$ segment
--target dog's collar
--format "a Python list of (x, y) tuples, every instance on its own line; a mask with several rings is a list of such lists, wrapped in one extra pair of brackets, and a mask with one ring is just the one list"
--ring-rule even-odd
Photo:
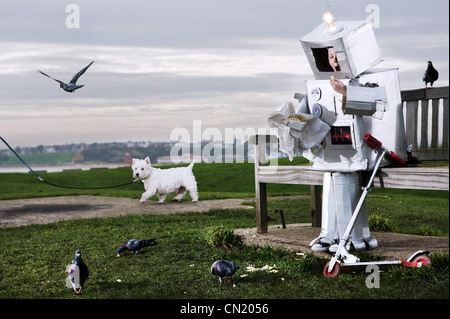
[(151, 176), (151, 172), (149, 175), (144, 178), (139, 177), (140, 180), (143, 181), (147, 179)]

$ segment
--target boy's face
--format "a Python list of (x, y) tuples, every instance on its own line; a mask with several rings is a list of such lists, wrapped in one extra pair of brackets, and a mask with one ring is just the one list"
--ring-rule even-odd
[(333, 48), (331, 47), (330, 47), (326, 49), (328, 49), (328, 58), (330, 66), (332, 67), (335, 72), (339, 72), (341, 69), (339, 64), (337, 60), (336, 54)]

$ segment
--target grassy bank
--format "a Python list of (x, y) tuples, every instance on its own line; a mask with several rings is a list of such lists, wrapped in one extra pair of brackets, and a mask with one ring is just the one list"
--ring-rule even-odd
[[(254, 168), (253, 163), (219, 163), (205, 164), (194, 164), (194, 170), (200, 195), (200, 200), (230, 198), (247, 198), (254, 197)], [(143, 188), (143, 184), (139, 182), (125, 187), (96, 190), (83, 190), (59, 188), (42, 183), (31, 173), (9, 173), (0, 175), (0, 200), (9, 199), (73, 195), (86, 195), (140, 198)], [(122, 184), (133, 180), (131, 168), (119, 168), (117, 169), (104, 169), (85, 171), (72, 171), (56, 173), (38, 173), (43, 179), (54, 184), (84, 188), (88, 187), (92, 188)], [(303, 185), (287, 185), (269, 185), (269, 195), (292, 195), (309, 193), (309, 186)], [(293, 164), (306, 163), (305, 159), (297, 158)], [(280, 159), (280, 165), (289, 163), (287, 159)], [(172, 166), (163, 166), (167, 168)]]
[[(61, 151), (63, 152), (48, 153), (24, 154), (20, 155), (25, 162), (32, 165), (58, 165), (62, 163), (68, 163), (73, 155), (74, 151)], [(21, 161), (14, 155), (10, 155), (0, 161), (0, 165), (8, 166), (15, 165), (23, 165)]]

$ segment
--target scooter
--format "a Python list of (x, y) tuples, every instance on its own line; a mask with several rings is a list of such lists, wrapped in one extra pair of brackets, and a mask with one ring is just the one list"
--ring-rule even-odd
[(349, 247), (348, 243), (350, 239), (350, 235), (353, 229), (364, 201), (368, 193), (382, 161), (385, 156), (391, 161), (400, 165), (405, 165), (405, 160), (393, 152), (384, 147), (381, 142), (368, 133), (366, 133), (363, 138), (364, 141), (376, 151), (378, 152), (374, 168), (367, 186), (362, 188), (363, 191), (350, 221), (339, 243), (337, 250), (329, 262), (324, 266), (323, 275), (326, 277), (335, 277), (343, 270), (347, 270), (352, 267), (359, 267), (371, 265), (388, 265), (399, 264), (408, 267), (421, 267), (425, 265), (431, 265), (431, 259), (426, 255), (430, 252), (422, 250), (416, 252), (406, 260), (367, 262), (360, 262), (359, 258), (349, 253)]

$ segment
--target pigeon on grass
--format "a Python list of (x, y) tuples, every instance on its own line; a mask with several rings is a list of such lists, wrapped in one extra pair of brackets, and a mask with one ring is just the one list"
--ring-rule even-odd
[(422, 79), (425, 84), (425, 88), (427, 88), (427, 84), (430, 83), (431, 87), (433, 87), (433, 83), (438, 80), (439, 75), (438, 71), (435, 69), (431, 61), (428, 61), (428, 66), (423, 75)]
[(225, 260), (218, 260), (213, 263), (211, 267), (211, 273), (214, 275), (219, 277), (219, 287), (223, 282), (223, 277), (230, 277), (230, 278), (227, 283), (230, 283), (234, 277), (235, 271), (239, 268), (236, 264), (236, 263)]
[(80, 294), (85, 283), (89, 276), (89, 271), (87, 266), (81, 257), (81, 251), (77, 250), (75, 254), (75, 260), (72, 260), (71, 264), (68, 268), (68, 278), (76, 294)]
[(158, 243), (154, 240), (156, 239), (143, 240), (131, 239), (119, 247), (118, 251), (117, 252), (117, 257), (120, 257), (120, 255), (123, 251), (130, 250), (130, 254), (134, 253), (137, 254), (141, 248), (152, 246), (157, 244)]
[(76, 83), (80, 76), (84, 74), (85, 72), (90, 66), (90, 65), (95, 62), (93, 60), (92, 62), (73, 76), (69, 83), (64, 83), (64, 82), (54, 78), (43, 72), (39, 70), (36, 70), (40, 73), (54, 80), (59, 83), (60, 83), (60, 88), (61, 88), (65, 91), (72, 93), (76, 90), (84, 86), (85, 85), (77, 85)]

